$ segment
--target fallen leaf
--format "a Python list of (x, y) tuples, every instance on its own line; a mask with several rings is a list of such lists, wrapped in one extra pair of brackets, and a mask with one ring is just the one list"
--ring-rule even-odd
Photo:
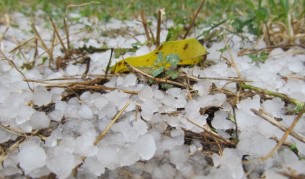
[[(165, 56), (169, 55), (170, 54), (177, 54), (180, 58), (178, 65), (182, 66), (193, 65), (199, 64), (199, 63), (204, 61), (207, 54), (207, 52), (204, 46), (194, 38), (190, 38), (188, 39), (173, 41), (164, 42), (163, 44), (162, 44), (155, 50), (145, 55), (126, 58), (118, 62), (113, 66), (111, 68), (111, 72), (115, 74), (115, 73), (119, 73), (128, 72), (129, 70), (125, 63), (127, 63), (132, 66), (139, 68), (153, 68), (155, 60), (157, 59), (159, 53), (161, 52)], [(169, 65), (164, 66), (165, 69), (169, 68), (171, 64), (167, 64)]]

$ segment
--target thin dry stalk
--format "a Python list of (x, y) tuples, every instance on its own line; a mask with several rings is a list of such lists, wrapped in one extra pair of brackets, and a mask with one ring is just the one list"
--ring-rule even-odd
[(140, 74), (147, 78), (148, 78), (157, 82), (158, 83), (165, 83), (177, 86), (184, 88), (185, 88), (187, 87), (183, 84), (173, 81), (167, 79), (157, 78), (154, 77), (140, 70), (139, 69), (132, 66), (125, 62), (125, 64), (130, 70)]
[(152, 31), (150, 27), (148, 27), (151, 37), (152, 43), (154, 43), (155, 45), (156, 41), (156, 40)]
[(59, 34), (58, 29), (53, 20), (49, 15), (49, 18), (50, 20), (55, 33), (56, 33), (57, 38), (58, 38), (62, 48), (65, 53), (66, 49), (66, 48), (62, 39), (60, 35)]
[(194, 25), (195, 21), (197, 17), (205, 2), (205, 0), (202, 0), (200, 5), (197, 10), (194, 16), (193, 17), (192, 21), (187, 30), (185, 34), (183, 39), (184, 39), (188, 36), (191, 29)]
[(291, 132), (303, 115), (305, 111), (305, 104), (304, 104), (302, 109), (298, 114), (294, 120), (291, 125), (286, 131), (282, 137), (273, 149), (266, 155), (260, 158), (261, 161), (264, 161), (268, 159), (274, 155), (279, 149), (283, 144), (288, 137)]
[[(266, 113), (263, 109), (258, 110), (254, 109), (251, 109), (252, 112), (262, 118), (269, 122), (273, 125), (277, 127), (283, 131), (284, 131), (284, 132), (288, 130), (288, 129), (285, 125), (281, 123), (276, 120), (275, 119), (275, 118)], [(294, 131), (292, 131), (291, 130), (290, 135), (294, 137), (300, 141), (304, 143), (305, 143), (305, 136)]]
[(4, 130), (15, 135), (19, 136), (23, 136), (24, 134), (21, 130), (17, 129), (14, 129), (9, 127), (2, 124), (0, 124), (0, 127)]
[[(25, 80), (27, 79), (24, 74), (23, 74), (21, 70), (19, 70), (15, 63), (10, 59), (7, 57), (5, 55), (2, 51), (3, 50), (0, 50), (0, 54), (4, 57), (4, 59), (8, 61), (9, 63), (10, 64), (22, 75)], [(34, 91), (30, 86), (28, 82), (26, 81), (28, 87), (33, 93)]]
[[(69, 29), (67, 21), (67, 19), (68, 18), (64, 17), (64, 27), (66, 36), (67, 44), (67, 49), (70, 49), (70, 40), (69, 37), (70, 39), (69, 33)], [(65, 51), (66, 54), (68, 51)]]
[(50, 51), (41, 37), (35, 26), (33, 21), (31, 21), (31, 24), (30, 22), (33, 31), (34, 31), (36, 37), (40, 42), (42, 47), (46, 52), (48, 55), (51, 61), (52, 55)]
[(37, 38), (32, 37), (34, 38), (31, 38), (22, 42), (21, 42), (15, 47), (11, 50), (10, 49), (9, 53), (13, 53), (17, 50), (21, 48), (26, 45), (32, 41), (33, 41)]
[(151, 37), (150, 37), (147, 23), (147, 19), (146, 21), (144, 10), (141, 10), (140, 16), (141, 16), (142, 23), (144, 28), (148, 43), (151, 41)]
[(187, 120), (197, 126), (202, 129), (206, 132), (210, 134), (210, 135), (215, 137), (220, 140), (226, 143), (227, 144), (234, 146), (236, 145), (235, 143), (224, 138), (213, 131), (207, 126), (202, 126), (193, 120), (189, 118), (187, 118)]
[(94, 145), (97, 145), (104, 137), (113, 125), (119, 118), (129, 105), (132, 101), (133, 100), (129, 99), (121, 110), (115, 115), (110, 123), (106, 128), (96, 139), (94, 143)]
[(181, 74), (183, 75), (178, 75), (181, 76), (185, 76), (190, 79), (194, 81), (199, 81), (200, 79), (211, 80), (221, 80), (225, 81), (240, 82), (254, 82), (251, 80), (244, 79), (240, 79), (233, 77), (224, 78), (212, 77), (194, 77), (196, 76)]
[(80, 90), (85, 90), (104, 91), (111, 91), (118, 90), (128, 94), (134, 94), (136, 95), (140, 92), (136, 91), (128, 90), (110, 87), (107, 87), (103, 85), (96, 85), (103, 79), (95, 79), (91, 81), (77, 82), (56, 83), (48, 83), (47, 81), (37, 80), (32, 80), (30, 79), (25, 81), (29, 82), (33, 82), (42, 84), (46, 84), (44, 86), (47, 88), (65, 88), (69, 90), (75, 91)]
[(95, 1), (91, 1), (91, 2), (79, 4), (73, 4), (66, 6), (65, 15), (66, 17), (68, 13), (67, 12), (69, 8), (75, 7), (79, 7), (93, 4), (99, 4), (100, 2)]
[(49, 63), (49, 67), (51, 67), (51, 64), (54, 63), (53, 54), (55, 42), (55, 35), (56, 35), (54, 30), (52, 37), (52, 41), (50, 51), (51, 56), (52, 54), (52, 58), (50, 58)]
[(2, 165), (3, 161), (7, 158), (8, 153), (9, 153), (14, 150), (18, 147), (19, 147), (19, 145), (27, 138), (25, 137), (20, 137), (16, 142), (7, 149), (5, 154), (1, 156), (0, 157), (0, 162)]
[(157, 21), (157, 25), (156, 40), (156, 44), (155, 42), (156, 47), (159, 47), (160, 45), (160, 39), (161, 25), (162, 14), (162, 10), (160, 9), (158, 10)]

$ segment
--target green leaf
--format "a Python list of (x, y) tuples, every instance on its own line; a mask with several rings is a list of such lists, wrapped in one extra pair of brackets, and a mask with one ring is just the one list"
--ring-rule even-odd
[(281, 0), (280, 2), (281, 6), (284, 11), (285, 17), (288, 17), (289, 9), (289, 4), (288, 0)]
[(164, 71), (164, 67), (160, 67), (157, 69), (152, 71), (152, 75), (153, 77), (157, 77), (159, 75)]
[(225, 53), (223, 52), (227, 51), (227, 47), (224, 47), (218, 50), (216, 50), (222, 53)]
[(172, 69), (173, 68), (176, 68), (178, 63), (179, 63), (180, 59), (180, 57), (176, 54), (170, 54), (166, 56), (166, 62), (171, 64)]
[(257, 21), (266, 21), (266, 20), (268, 16), (268, 12), (266, 8), (260, 7), (262, 8), (257, 9), (255, 12), (255, 16)]
[(245, 3), (252, 9), (256, 8), (255, 7), (255, 6), (251, 0), (244, 0)]
[(155, 66), (162, 65), (163, 65), (164, 61), (163, 57), (163, 53), (161, 52), (159, 52), (157, 56), (157, 58), (154, 63)]
[(160, 86), (162, 89), (167, 90), (174, 87), (173, 85), (169, 84), (162, 83)]
[(166, 71), (166, 76), (170, 76), (172, 80), (173, 78), (173, 80), (177, 78), (178, 78), (179, 74), (179, 72), (175, 70), (170, 70)]

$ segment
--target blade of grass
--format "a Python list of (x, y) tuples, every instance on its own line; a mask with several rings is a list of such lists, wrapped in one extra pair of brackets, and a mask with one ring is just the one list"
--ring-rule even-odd
[(196, 19), (199, 13), (199, 12), (202, 8), (205, 2), (205, 0), (202, 0), (200, 5), (195, 14), (193, 17), (192, 21), (187, 30), (185, 34), (183, 39), (185, 39), (188, 35), (191, 29), (194, 25)]
[(94, 143), (94, 145), (97, 145), (104, 137), (113, 125), (119, 118), (129, 105), (132, 101), (133, 100), (129, 99), (121, 110), (115, 115), (110, 123), (106, 128), (96, 139)]

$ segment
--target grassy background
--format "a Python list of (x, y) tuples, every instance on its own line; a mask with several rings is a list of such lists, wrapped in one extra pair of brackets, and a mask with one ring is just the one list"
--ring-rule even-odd
[[(194, 13), (198, 8), (202, 0), (128, 0), (98, 0), (94, 1), (84, 0), (22, 0), (0, 0), (0, 15), (7, 14), (17, 11), (30, 15), (39, 9), (44, 11), (55, 19), (63, 16), (67, 6), (72, 4), (74, 5), (91, 2), (98, 2), (98, 4), (94, 4), (78, 7), (69, 8), (69, 12), (73, 11), (78, 13), (82, 16), (90, 17), (91, 16), (97, 16), (99, 19), (107, 21), (112, 17), (124, 20), (125, 19), (133, 19), (138, 15), (141, 10), (145, 10), (146, 16), (156, 16), (158, 8), (164, 8), (166, 13), (166, 17), (174, 20), (175, 24), (189, 24)], [(226, 19), (226, 23), (233, 27), (233, 30), (238, 33), (243, 31), (245, 28), (254, 34), (259, 35), (261, 31), (260, 27), (262, 23), (279, 21), (286, 23), (288, 13), (297, 19), (303, 18), (305, 14), (305, 0), (212, 0), (206, 0), (206, 1), (195, 23), (205, 23), (209, 25), (212, 25)]]

